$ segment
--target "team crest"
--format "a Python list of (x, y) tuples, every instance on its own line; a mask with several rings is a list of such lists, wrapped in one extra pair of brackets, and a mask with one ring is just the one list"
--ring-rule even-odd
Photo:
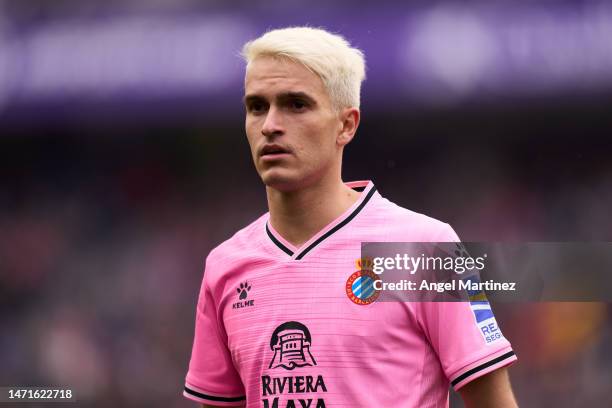
[(374, 288), (374, 282), (381, 279), (380, 277), (372, 271), (372, 260), (367, 258), (361, 258), (356, 261), (356, 264), (358, 270), (350, 275), (346, 282), (346, 293), (349, 299), (354, 303), (360, 305), (366, 305), (374, 302), (379, 296), (381, 292)]

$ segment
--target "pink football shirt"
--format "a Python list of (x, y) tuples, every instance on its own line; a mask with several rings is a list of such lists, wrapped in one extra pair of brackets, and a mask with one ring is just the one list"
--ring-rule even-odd
[(208, 256), (196, 314), (195, 338), (184, 391), (185, 396), (198, 402), (219, 406), (244, 405), (248, 407), (280, 408), (293, 407), (447, 407), (449, 398), (449, 386), (459, 389), (476, 378), (515, 361), (516, 357), (509, 343), (502, 335), (487, 302), (359, 302), (359, 298), (367, 299), (370, 294), (351, 290), (353, 299), (347, 294), (360, 257), (361, 242), (455, 242), (459, 239), (449, 225), (398, 206), (382, 197), (370, 181), (346, 183), (362, 194), (352, 207), (298, 249), (285, 240), (269, 225), (269, 214), (264, 215), (213, 250)]

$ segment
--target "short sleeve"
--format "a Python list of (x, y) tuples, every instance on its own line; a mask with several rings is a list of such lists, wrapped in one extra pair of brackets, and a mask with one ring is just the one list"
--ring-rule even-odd
[[(503, 335), (493, 313), (490, 303), (485, 300), (459, 302), (424, 302), (420, 304), (420, 320), (431, 344), (438, 356), (442, 367), (453, 388), (457, 390), (473, 380), (499, 368), (512, 364), (517, 358), (509, 342)], [(456, 242), (460, 239), (449, 225), (445, 223), (445, 229), (436, 237), (437, 242)]]
[(220, 406), (235, 406), (246, 400), (244, 387), (239, 375), (234, 366), (227, 344), (227, 336), (218, 315), (218, 309), (209, 284), (210, 265), (210, 255), (207, 260), (204, 276), (201, 288), (196, 311), (195, 332), (192, 352), (183, 395), (188, 398), (201, 403)]

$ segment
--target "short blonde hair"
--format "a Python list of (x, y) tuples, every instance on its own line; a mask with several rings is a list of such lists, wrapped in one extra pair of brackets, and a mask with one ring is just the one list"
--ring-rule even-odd
[(257, 39), (248, 42), (243, 46), (242, 55), (247, 64), (247, 69), (252, 61), (261, 56), (284, 57), (302, 64), (321, 78), (328, 92), (333, 105), (337, 108), (355, 107), (359, 108), (361, 84), (365, 78), (365, 62), (363, 52), (351, 46), (345, 38), (322, 29), (309, 27), (288, 27), (267, 32)]

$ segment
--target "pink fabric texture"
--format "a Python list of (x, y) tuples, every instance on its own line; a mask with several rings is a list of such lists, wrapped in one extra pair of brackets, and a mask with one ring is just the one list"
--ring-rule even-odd
[(467, 302), (373, 302), (369, 304), (355, 304), (346, 294), (347, 279), (356, 271), (362, 242), (457, 242), (458, 238), (450, 225), (400, 207), (382, 197), (371, 182), (354, 182), (346, 184), (361, 191), (361, 197), (352, 207), (298, 249), (290, 245), (268, 224), (269, 214), (264, 215), (213, 250), (208, 256), (196, 312), (195, 338), (184, 391), (186, 397), (202, 403), (221, 406), (244, 405), (248, 407), (448, 407), (449, 385), (458, 389), (476, 378), (516, 360), (509, 342), (500, 334), (492, 341), (482, 334), (483, 325), (501, 334), (491, 311), (486, 321), (477, 321), (474, 309), (491, 307), (482, 304), (475, 306)]

